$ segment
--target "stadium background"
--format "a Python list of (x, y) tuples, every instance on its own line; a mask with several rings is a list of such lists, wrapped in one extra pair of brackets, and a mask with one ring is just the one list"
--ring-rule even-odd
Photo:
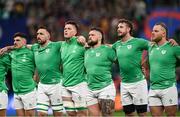
[[(35, 38), (36, 32), (38, 25), (47, 25), (51, 29), (52, 33), (52, 41), (63, 40), (63, 32), (64, 22), (71, 19), (74, 20), (80, 24), (80, 34), (81, 34), (87, 37), (87, 32), (91, 26), (97, 26), (101, 27), (105, 34), (106, 38), (106, 43), (114, 43), (117, 39), (116, 29), (117, 23), (119, 18), (126, 18), (133, 21), (135, 29), (134, 36), (143, 37), (146, 39), (150, 38), (152, 26), (157, 22), (163, 21), (167, 24), (169, 31), (169, 38), (174, 38), (180, 45), (180, 0), (0, 0), (0, 48), (8, 45), (12, 45), (13, 43), (12, 35), (16, 32), (23, 32), (28, 34), (28, 43), (32, 43), (36, 42)], [(12, 107), (12, 99), (13, 95), (11, 83), (11, 75), (10, 70), (7, 76), (7, 84), (10, 90), (9, 93), (9, 103), (7, 115), (14, 115), (15, 113)], [(113, 77), (115, 84), (117, 88), (117, 94), (119, 91), (119, 84), (120, 80), (119, 71), (117, 65), (113, 65)], [(179, 95), (180, 93), (180, 67), (178, 67), (176, 71), (177, 77), (177, 84)], [(116, 110), (121, 110), (122, 108), (119, 102), (119, 96), (117, 96), (116, 106)]]

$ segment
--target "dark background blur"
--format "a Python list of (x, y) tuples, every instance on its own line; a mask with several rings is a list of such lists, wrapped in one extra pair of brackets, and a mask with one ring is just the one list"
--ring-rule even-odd
[[(46, 25), (51, 31), (52, 37), (52, 41), (63, 40), (63, 32), (64, 22), (68, 20), (74, 20), (79, 23), (80, 29), (80, 34), (81, 34), (87, 37), (87, 33), (90, 27), (95, 26), (101, 27), (105, 34), (106, 38), (105, 43), (113, 43), (117, 40), (117, 36), (116, 31), (118, 19), (122, 18), (126, 18), (132, 21), (134, 24), (135, 31), (133, 36), (142, 37), (146, 39), (150, 38), (152, 28), (155, 23), (160, 22), (164, 22), (168, 26), (169, 32), (168, 31), (169, 38), (174, 38), (180, 45), (180, 0), (0, 0), (0, 48), (8, 45), (12, 45), (13, 41), (12, 37), (15, 32), (25, 32), (28, 36), (28, 43), (33, 43), (37, 41), (35, 39), (37, 27), (40, 25)], [(120, 79), (118, 67), (114, 64), (113, 71), (113, 78), (117, 87), (118, 92)], [(7, 77), (8, 85), (10, 89), (9, 94), (10, 98), (12, 98), (11, 79), (10, 73), (9, 72)], [(180, 68), (177, 68), (177, 82), (178, 92), (180, 92), (180, 85), (179, 81), (180, 77)], [(11, 99), (9, 106), (10, 110), (12, 107), (11, 106), (12, 101)], [(13, 110), (7, 112), (12, 112)]]

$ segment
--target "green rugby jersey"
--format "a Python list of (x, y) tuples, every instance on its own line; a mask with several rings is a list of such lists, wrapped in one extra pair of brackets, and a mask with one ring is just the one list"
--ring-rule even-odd
[(36, 84), (33, 78), (35, 67), (34, 60), (34, 56), (32, 51), (24, 46), (24, 47), (17, 49), (15, 49), (9, 53), (11, 58), (11, 65), (12, 77), (12, 81), (13, 89), (14, 93), (19, 94), (23, 94), (27, 93), (35, 89)]
[(143, 50), (147, 50), (148, 48), (149, 42), (146, 40), (138, 38), (131, 38), (131, 39), (125, 42), (123, 42), (120, 40), (115, 43), (114, 43), (112, 47), (115, 49), (119, 65), (121, 78), (122, 78), (122, 82), (127, 83), (131, 83), (140, 81), (144, 79), (144, 76), (142, 72), (141, 65), (142, 54)]
[(176, 63), (179, 58), (180, 61), (180, 46), (171, 46), (168, 42), (160, 46), (156, 45), (150, 46), (148, 52), (149, 50), (149, 55), (150, 73), (150, 87), (152, 90), (157, 89), (163, 89), (168, 88), (176, 84), (176, 76), (175, 71)]
[(85, 53), (85, 66), (87, 74), (87, 79), (88, 87), (92, 90), (98, 90), (103, 88), (111, 84), (112, 83), (112, 79), (111, 70), (112, 64), (116, 58), (115, 57), (115, 51), (111, 48), (107, 46), (103, 45), (100, 46), (96, 48), (92, 48), (88, 49)]
[(63, 86), (67, 87), (69, 86), (73, 86), (78, 84), (84, 81), (85, 81), (85, 74), (84, 61), (84, 57), (85, 49), (82, 45), (77, 42), (77, 38), (76, 37), (72, 37), (68, 42), (63, 42), (62, 44), (61, 51), (61, 55), (63, 67)]
[(35, 59), (36, 68), (38, 72), (39, 78), (40, 76), (40, 82), (43, 84), (55, 84), (59, 83), (62, 77), (62, 74), (60, 70), (61, 60), (60, 54), (61, 42), (49, 42), (47, 46), (43, 47), (42, 48), (39, 44), (35, 44), (30, 48), (33, 50)]
[(5, 77), (9, 68), (10, 68), (10, 64), (11, 64), (9, 55), (7, 54), (3, 54), (5, 55), (0, 56), (0, 92), (4, 90), (5, 91), (9, 90), (8, 89), (5, 82)]

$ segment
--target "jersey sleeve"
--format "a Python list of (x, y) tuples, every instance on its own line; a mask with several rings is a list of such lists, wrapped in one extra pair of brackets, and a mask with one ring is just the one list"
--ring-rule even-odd
[(138, 40), (140, 41), (140, 45), (142, 50), (148, 50), (149, 44), (150, 42), (145, 39), (141, 38)]
[(4, 65), (7, 66), (8, 70), (11, 66), (11, 61), (9, 53), (7, 53), (2, 56), (3, 62)]
[(108, 56), (109, 54), (108, 59), (109, 57), (110, 61), (114, 62), (116, 60), (116, 56), (115, 51), (113, 48), (109, 47), (107, 47), (108, 49)]
[(180, 46), (178, 46), (174, 47), (174, 49), (175, 55), (179, 62), (180, 60)]

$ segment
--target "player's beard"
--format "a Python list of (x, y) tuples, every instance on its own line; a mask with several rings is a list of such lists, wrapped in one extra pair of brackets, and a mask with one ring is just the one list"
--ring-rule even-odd
[(90, 47), (91, 47), (95, 46), (98, 42), (99, 41), (94, 41), (90, 39), (89, 38), (88, 42), (87, 42)]
[(153, 42), (157, 43), (162, 40), (162, 36), (161, 38), (160, 36), (152, 40)]
[(118, 36), (120, 40), (126, 36), (128, 34), (126, 33), (122, 33), (124, 34), (118, 35)]
[(43, 40), (38, 40), (38, 42), (40, 45), (44, 45), (47, 41), (48, 40), (41, 41)]

